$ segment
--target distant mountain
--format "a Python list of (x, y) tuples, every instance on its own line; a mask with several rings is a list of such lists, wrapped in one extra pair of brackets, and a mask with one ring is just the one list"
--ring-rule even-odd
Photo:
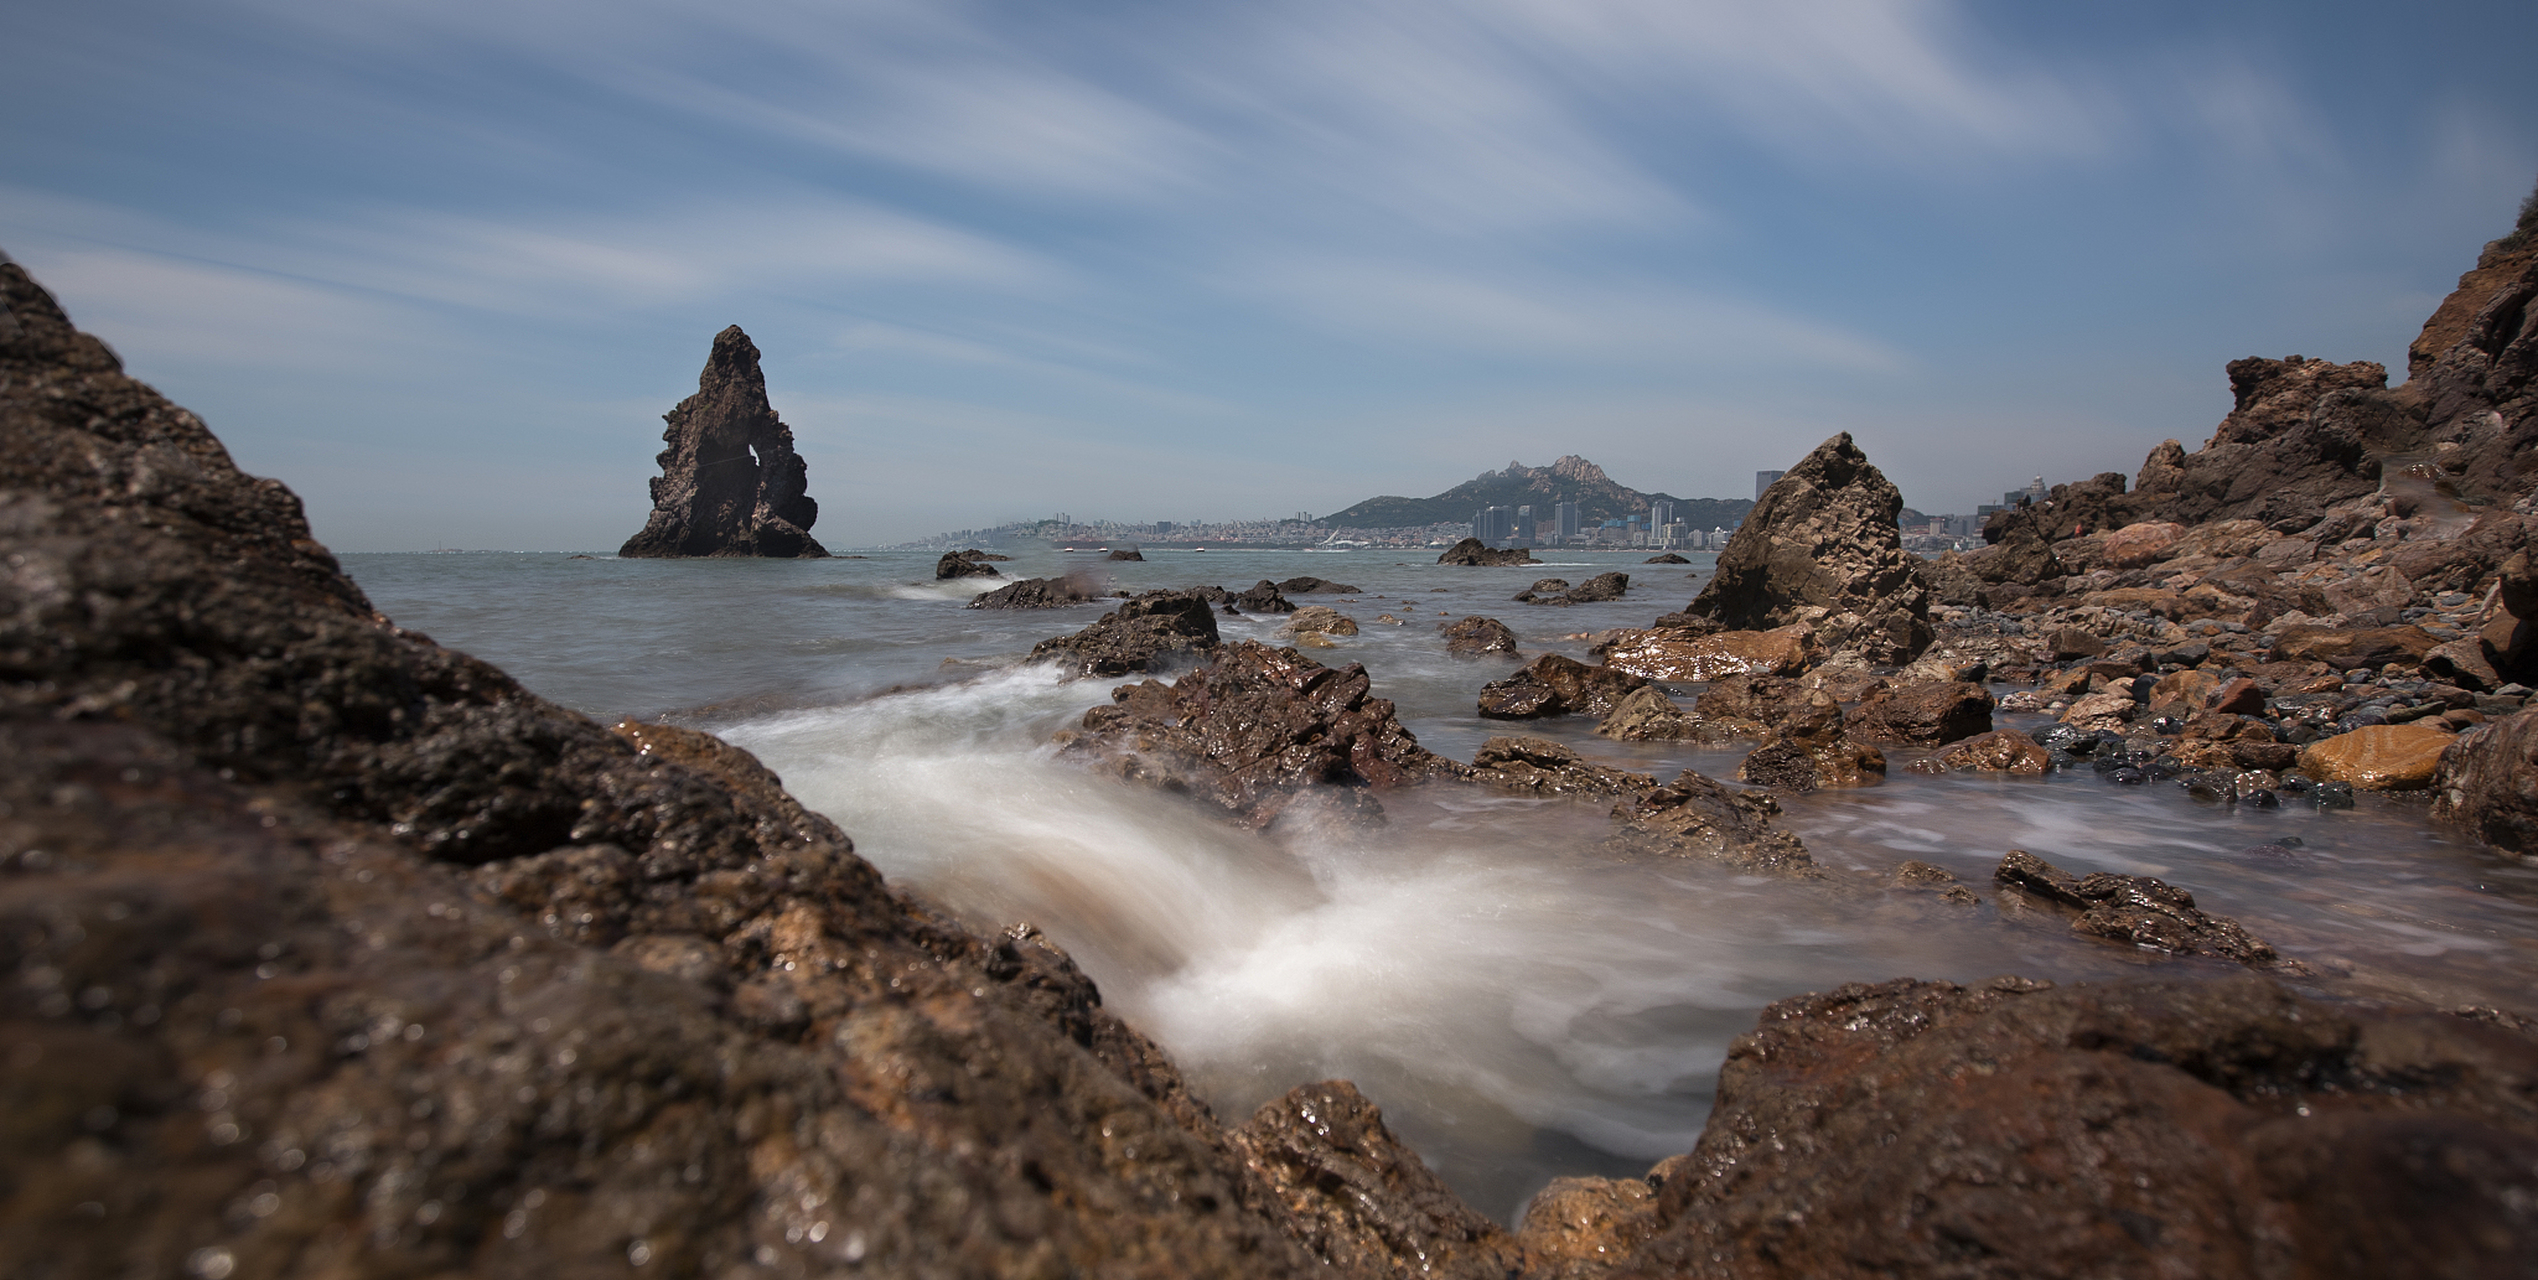
[(1582, 518), (1591, 524), (1645, 514), (1654, 500), (1675, 502), (1681, 520), (1695, 528), (1736, 528), (1754, 504), (1748, 499), (1682, 499), (1663, 493), (1644, 493), (1613, 482), (1599, 466), (1572, 454), (1539, 469), (1512, 462), (1504, 471), (1490, 471), (1438, 495), (1424, 499), (1388, 495), (1371, 498), (1318, 521), (1331, 526), (1370, 529), (1400, 528), (1469, 521), (1484, 507), (1533, 505), (1538, 519), (1549, 520), (1555, 503), (1578, 502)]

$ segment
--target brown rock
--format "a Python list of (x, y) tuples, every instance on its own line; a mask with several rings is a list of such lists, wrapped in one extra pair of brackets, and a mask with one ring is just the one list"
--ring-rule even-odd
[(1509, 677), (1483, 686), (1479, 702), (1479, 715), (1493, 719), (1527, 719), (1563, 714), (1609, 715), (1623, 695), (1647, 682), (1638, 676), (1606, 667), (1589, 666), (1561, 655), (1547, 653)]
[(1902, 550), (1897, 519), (1902, 497), (1843, 433), (1819, 446), (1767, 491), (1719, 555), (1716, 573), (1686, 611), (1715, 619), (1728, 629), (1765, 630), (1803, 622), (1815, 626), (1828, 652), (1854, 652), (1871, 665), (1899, 665), (1917, 656), (1932, 641), (1928, 590), (1916, 558)]
[(2115, 693), (2100, 693), (2077, 698), (2061, 717), (2062, 722), (2086, 729), (2114, 729), (2119, 731), (2134, 718), (2139, 705), (2127, 694)]
[(1923, 681), (1890, 685), (1861, 701), (1850, 716), (1850, 732), (1865, 741), (1938, 745), (1990, 731), (1995, 700), (1981, 685), (1969, 682)]
[(2444, 751), (2435, 777), (2434, 818), (2465, 828), (2490, 845), (2525, 856), (2538, 851), (2538, 708), (2482, 724), (2458, 736)]
[(2360, 666), (2379, 666), (2391, 662), (2419, 663), (2440, 641), (2418, 626), (2406, 625), (2389, 627), (2347, 628), (2312, 626), (2286, 626), (2276, 636), (2270, 661), (2321, 661), (2340, 671)]
[(1897, 867), (1892, 879), (1895, 888), (1934, 893), (1949, 902), (1964, 905), (1975, 905), (1980, 899), (1951, 873), (1930, 863), (1917, 860), (1908, 860)]
[(2475, 692), (2482, 692), (2498, 687), (2505, 682), (2488, 660), (2484, 646), (2478, 639), (2443, 642), (2427, 652), (2421, 665), (2428, 674)]
[(808, 532), (818, 514), (817, 503), (807, 496), (806, 466), (793, 447), (793, 436), (769, 404), (757, 349), (738, 326), (730, 326), (715, 337), (696, 392), (665, 416), (664, 449), (656, 459), (664, 473), (650, 482), (653, 509), (644, 528), (620, 547), (621, 557), (825, 557), (828, 553)]
[(1656, 1188), (1685, 1161), (1679, 1156), (1657, 1166), (1648, 1176), (1621, 1178), (1571, 1177), (1555, 1178), (1528, 1202), (1518, 1238), (1530, 1265), (1527, 1274), (1551, 1280), (1583, 1280), (1604, 1275), (1654, 1232)]
[(1518, 1273), (1523, 1257), (1506, 1230), (1464, 1205), (1384, 1123), (1379, 1109), (1348, 1082), (1335, 1080), (1299, 1087), (1263, 1107), (1229, 1137), (1311, 1252), (1341, 1274), (1356, 1276), (1436, 1276), (1452, 1280), (1495, 1280)]
[(2281, 959), (2270, 945), (2252, 935), (2236, 922), (2197, 910), (2191, 894), (2155, 878), (2097, 872), (2075, 878), (2026, 851), (2012, 850), (1995, 871), (1995, 881), (2074, 917), (2070, 926), (2074, 932), (2148, 950), (2228, 959), (2252, 966), (2306, 972), (2301, 967)]
[(1064, 577), (1023, 579), (973, 597), (966, 607), (973, 609), (1034, 609), (1075, 607), (1099, 599), (1099, 592), (1090, 580), (1078, 575), (1071, 574)]
[(1619, 740), (1637, 741), (1678, 740), (1702, 736), (1700, 721), (1682, 709), (1654, 685), (1644, 685), (1625, 694), (1595, 730), (1598, 735)]
[(1178, 660), (1187, 660), (1219, 645), (1220, 633), (1208, 601), (1201, 595), (1183, 592), (1154, 592), (1131, 599), (1080, 632), (1039, 642), (1030, 653), (1033, 661), (1055, 661), (1082, 675), (1113, 676), (1151, 670)]
[(2076, 628), (2064, 627), (2056, 630), (2048, 637), (2047, 646), (2053, 661), (2063, 662), (2096, 657), (2106, 652), (2107, 645), (2105, 640), (2091, 632)]
[(1276, 585), (1278, 591), (1284, 595), (1317, 594), (1361, 595), (1360, 587), (1307, 575), (1279, 581)]
[(1292, 637), (1312, 633), (1327, 635), (1350, 636), (1359, 634), (1360, 629), (1356, 621), (1326, 606), (1309, 605), (1300, 607), (1279, 630), (1278, 635)]
[(1517, 639), (1511, 630), (1495, 619), (1474, 615), (1449, 624), (1439, 623), (1439, 631), (1446, 636), (1448, 654), (1461, 659), (1474, 659), (1487, 655), (1517, 656)]
[(2209, 710), (2237, 715), (2261, 715), (2266, 708), (2267, 698), (2264, 689), (2251, 679), (2240, 677), (2221, 684), (2206, 696), (2205, 705)]
[(2178, 540), (2184, 529), (2183, 525), (2167, 522), (2143, 522), (2128, 525), (2104, 536), (2102, 559), (2110, 568), (2125, 569), (2144, 567), (2161, 558)]
[(1500, 736), (1489, 739), (1474, 756), (1472, 778), (1487, 784), (1537, 794), (1620, 795), (1640, 793), (1656, 785), (1652, 777), (1586, 761), (1575, 750), (1540, 737)]
[(1242, 826), (1266, 826), (1306, 797), (1370, 818), (1382, 812), (1376, 793), (1430, 777), (1456, 774), (1461, 767), (1425, 750), (1397, 719), (1390, 701), (1374, 697), (1362, 666), (1326, 667), (1291, 650), (1241, 641), (1212, 650), (1207, 662), (1168, 685), (1151, 680), (1113, 690), (1114, 705), (1091, 708), (1060, 751), (1127, 780), (1183, 792), (1219, 806)]
[(1665, 630), (1627, 631), (1598, 649), (1598, 655), (1610, 668), (1649, 679), (1673, 682), (1705, 682), (1736, 675), (1793, 675), (1813, 665), (1823, 655), (1812, 627), (1793, 625), (1768, 631), (1731, 631), (1700, 635)]
[(1840, 704), (1820, 690), (1804, 690), (1777, 710), (1770, 736), (1740, 763), (1737, 780), (1789, 793), (1873, 785), (1882, 780), (1887, 765), (1881, 752), (1851, 736)]
[(1966, 987), (1908, 980), (1839, 988), (1774, 1004), (1727, 1054), (1710, 1120), (1686, 1167), (1666, 1180), (1618, 1275), (1799, 1278), (1822, 1276), (2178, 1276), (2238, 1280), (2268, 1276), (2511, 1275), (2538, 1253), (2538, 1234), (2523, 1204), (2538, 1191), (2538, 1133), (2519, 1083), (2538, 1075), (2538, 1044), (2505, 1030), (2434, 1012), (2396, 1013), (2307, 1000), (2256, 974), (2217, 981), (2133, 981), (2062, 988), (2008, 977)]
[(2006, 728), (1994, 730), (1959, 742), (1935, 758), (1949, 770), (1999, 772), (2023, 775), (2041, 775), (2051, 769), (2051, 754), (2032, 738), (2019, 730)]
[(2190, 715), (2204, 708), (2211, 695), (2221, 688), (2223, 682), (2217, 674), (2198, 669), (2188, 669), (2163, 676), (2153, 685), (2148, 704), (2150, 715), (2179, 714)]
[(1688, 769), (1670, 783), (1623, 800), (1612, 812), (1619, 829), (1605, 842), (1606, 849), (1629, 856), (1690, 858), (1716, 861), (1745, 872), (1805, 879), (1824, 877), (1798, 838), (1773, 826), (1770, 819), (1781, 810), (1767, 794), (1735, 791)]
[(2454, 738), (2442, 729), (2419, 723), (2370, 726), (2312, 743), (2298, 754), (2299, 770), (2318, 780), (2347, 782), (2359, 790), (2419, 790), (2431, 785), (2443, 754)]
[(1145, 559), (1142, 555), (1140, 550), (1134, 547), (1113, 548), (1108, 551), (1105, 559), (1114, 562), (1141, 562)]

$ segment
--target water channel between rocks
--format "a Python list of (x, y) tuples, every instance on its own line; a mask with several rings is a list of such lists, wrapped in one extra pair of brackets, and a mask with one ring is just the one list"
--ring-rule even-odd
[[(1366, 590), (1297, 599), (1336, 606), (1364, 628), (1316, 659), (1362, 663), (1426, 747), (1463, 760), (1497, 732), (1552, 736), (1599, 760), (1667, 777), (1686, 767), (1726, 780), (1743, 750), (1606, 742), (1581, 717), (1513, 726), (1476, 717), (1477, 690), (1515, 664), (1448, 660), (1435, 624), (1476, 612), (1505, 620), (1532, 652), (1585, 653), (1577, 634), (1644, 623), (1689, 601), (1708, 566), (1641, 565), (1647, 553), (1538, 551), (1542, 566), (1461, 569), (1433, 564), (1434, 551), (1154, 551), (1142, 564), (1050, 550), (1019, 553), (1003, 578), (933, 583), (931, 554), (820, 561), (626, 561), (547, 554), (346, 555), (343, 562), (384, 613), (595, 717), (667, 717), (713, 729), (756, 753), (886, 873), (986, 929), (1027, 919), (1065, 945), (1100, 984), (1108, 1004), (1161, 1042), (1229, 1121), (1300, 1082), (1352, 1078), (1431, 1165), (1483, 1210), (1506, 1219), (1550, 1176), (1634, 1173), (1696, 1139), (1726, 1047), (1770, 1000), (1847, 981), (2023, 975), (2062, 981), (2208, 969), (2074, 938), (2055, 925), (2000, 917), (1987, 878), (2005, 849), (2027, 848), (2070, 870), (2159, 875), (2317, 970), (2320, 991), (2526, 1007), (2538, 967), (2538, 871), (2431, 827), (2420, 801), (2367, 797), (2352, 811), (2205, 808), (2172, 786), (2112, 787), (2090, 772), (2029, 779), (1906, 773), (1913, 751), (1893, 749), (1884, 786), (1789, 799), (1783, 820), (1825, 865), (1883, 873), (1910, 857), (1948, 867), (1987, 899), (1969, 910), (1921, 895), (1843, 893), (1683, 863), (1617, 863), (1596, 853), (1608, 806), (1435, 786), (1388, 798), (1381, 831), (1313, 830), (1278, 842), (1227, 828), (1179, 800), (1085, 774), (1047, 746), (1115, 685), (1011, 665), (1037, 640), (1084, 627), (1103, 610), (968, 611), (970, 595), (1013, 578), (1087, 569), (1128, 590), (1319, 576)], [(1610, 568), (1632, 574), (1627, 600), (1558, 609), (1509, 600), (1540, 576), (1579, 580)], [(1271, 640), (1280, 616), (1222, 619), (1227, 637)]]

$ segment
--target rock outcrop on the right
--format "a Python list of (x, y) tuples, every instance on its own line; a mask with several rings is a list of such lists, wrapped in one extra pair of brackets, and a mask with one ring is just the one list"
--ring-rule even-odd
[(1919, 561), (1903, 549), (1897, 520), (1903, 504), (1900, 492), (1868, 460), (1845, 432), (1823, 443), (1772, 485), (1720, 554), (1715, 575), (1686, 611), (1732, 630), (1764, 631), (1796, 623), (1810, 624), (1827, 651), (1852, 654), (1869, 665), (1900, 665), (1918, 656), (1932, 642), (1929, 590), (1919, 571)]
[(2538, 854), (2538, 708), (2476, 727), (2458, 737), (2443, 751), (2433, 782), (2435, 818), (2465, 828), (2490, 845), (2524, 856)]

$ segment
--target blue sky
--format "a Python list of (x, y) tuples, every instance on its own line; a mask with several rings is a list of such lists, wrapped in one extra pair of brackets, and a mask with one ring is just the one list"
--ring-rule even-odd
[(2294, 352), (2402, 365), (2405, 342), (2538, 178), (2538, 6), (2462, 4), (1651, 3), (1646, 0), (1255, 0), (1249, 3), (537, 3), (532, 0), (90, 0), (9, 10), (12, 74), (0, 80), (0, 242), (159, 389), (204, 415), (246, 468), (290, 482), (336, 549), (609, 549), (642, 524), (661, 413), (690, 391), (714, 331), (738, 322), (764, 350), (773, 401), (799, 437), (832, 547), (1055, 513), (1145, 521), (1329, 512), (1376, 493), (1432, 494), (1485, 469), (1582, 453), (1631, 486), (1731, 497), (1845, 429), (1922, 510), (1964, 510), (2028, 479), (2133, 469), (2163, 437), (2199, 444), (2227, 407), (2226, 360)]

